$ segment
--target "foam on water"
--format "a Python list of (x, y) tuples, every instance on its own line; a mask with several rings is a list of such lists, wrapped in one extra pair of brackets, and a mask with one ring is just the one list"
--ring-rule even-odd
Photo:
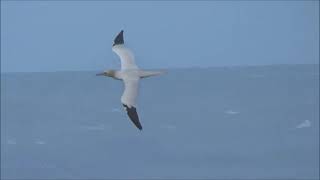
[(234, 115), (236, 114), (239, 114), (241, 112), (230, 110), (228, 110), (223, 113), (227, 114)]
[(308, 128), (311, 127), (311, 121), (310, 120), (306, 120), (296, 126), (296, 129), (304, 128)]

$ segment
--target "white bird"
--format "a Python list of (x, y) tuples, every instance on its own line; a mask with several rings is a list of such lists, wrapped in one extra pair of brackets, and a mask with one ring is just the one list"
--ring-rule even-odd
[(122, 105), (123, 105), (130, 119), (138, 129), (143, 130), (136, 110), (136, 100), (138, 93), (139, 79), (162, 74), (165, 72), (163, 71), (147, 71), (139, 69), (135, 62), (133, 53), (129, 49), (124, 46), (123, 29), (116, 37), (113, 44), (112, 49), (120, 58), (121, 64), (121, 70), (107, 70), (96, 75), (111, 77), (118, 80), (123, 80), (125, 88), (121, 98)]

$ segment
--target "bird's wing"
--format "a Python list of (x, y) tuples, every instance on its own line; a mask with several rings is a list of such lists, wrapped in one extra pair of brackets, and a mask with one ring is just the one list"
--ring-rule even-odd
[(123, 78), (125, 88), (123, 94), (121, 98), (121, 101), (130, 119), (135, 125), (135, 126), (141, 130), (142, 130), (142, 127), (140, 123), (138, 115), (136, 109), (136, 100), (138, 93), (139, 79), (133, 79), (125, 78), (124, 80)]
[(120, 58), (121, 62), (121, 68), (122, 70), (131, 69), (138, 69), (137, 65), (135, 64), (134, 55), (131, 50), (125, 47), (124, 44), (123, 31), (121, 31), (116, 37), (114, 40), (114, 43), (112, 49)]

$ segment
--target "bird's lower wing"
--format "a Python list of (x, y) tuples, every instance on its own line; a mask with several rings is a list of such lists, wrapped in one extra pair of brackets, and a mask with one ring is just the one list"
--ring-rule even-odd
[(130, 119), (135, 125), (138, 129), (142, 130), (142, 128), (141, 124), (139, 120), (139, 117), (136, 110), (136, 100), (138, 93), (139, 79), (123, 79), (125, 88), (123, 94), (121, 98), (121, 101)]
[(135, 107), (132, 106), (131, 108), (129, 107), (127, 106), (129, 105), (123, 104), (124, 107), (127, 112), (128, 115), (130, 119), (138, 129), (142, 130), (142, 126), (139, 120), (139, 118)]

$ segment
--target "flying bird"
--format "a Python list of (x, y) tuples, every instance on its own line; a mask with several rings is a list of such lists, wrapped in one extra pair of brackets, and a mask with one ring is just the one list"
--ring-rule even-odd
[(136, 65), (134, 55), (131, 50), (125, 47), (124, 43), (123, 30), (115, 37), (112, 47), (112, 51), (116, 53), (119, 57), (121, 62), (121, 70), (107, 70), (101, 73), (96, 74), (99, 76), (104, 76), (111, 77), (117, 80), (122, 80), (124, 84), (124, 91), (121, 97), (121, 102), (128, 115), (130, 119), (139, 130), (142, 130), (142, 126), (140, 122), (136, 107), (136, 100), (138, 93), (139, 83), (140, 79), (153, 76), (160, 75), (166, 72), (162, 71), (150, 71), (142, 70)]

